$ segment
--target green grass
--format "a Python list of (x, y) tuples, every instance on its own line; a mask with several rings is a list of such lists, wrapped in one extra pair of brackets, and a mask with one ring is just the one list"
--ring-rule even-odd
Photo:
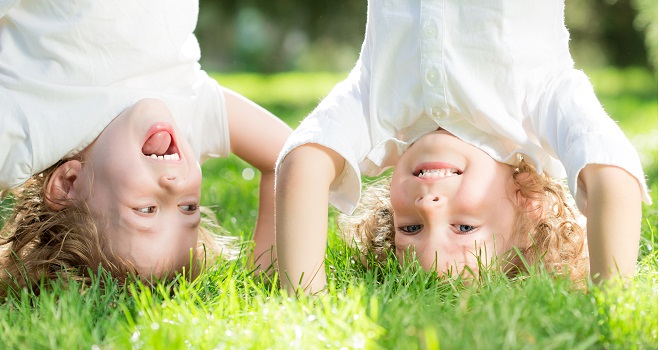
[[(132, 283), (127, 290), (120, 290), (102, 275), (81, 294), (77, 285), (52, 284), (50, 292), (35, 296), (26, 291), (0, 305), (0, 348), (13, 349), (339, 349), (365, 348), (374, 349), (645, 349), (658, 347), (658, 293), (657, 205), (644, 206), (644, 223), (637, 278), (628, 286), (615, 285), (583, 291), (564, 280), (553, 280), (543, 272), (523, 280), (509, 280), (495, 273), (486, 274), (486, 283), (467, 285), (460, 283), (439, 283), (438, 278), (412, 265), (400, 266), (393, 258), (387, 267), (366, 270), (355, 258), (352, 250), (339, 239), (332, 224), (326, 261), (330, 287), (327, 295), (297, 299), (286, 296), (273, 284), (252, 275), (245, 269), (246, 256), (242, 255), (235, 261), (218, 261), (209, 272), (192, 282), (180, 281), (152, 288)], [(607, 70), (589, 73), (606, 108), (622, 126), (642, 153), (654, 200), (657, 203), (657, 81), (643, 72)], [(272, 110), (294, 127), (344, 74), (304, 74), (289, 73), (272, 76), (244, 75), (218, 75), (218, 80)], [(241, 172), (250, 166), (235, 157), (204, 163), (203, 204), (214, 209), (222, 225), (231, 233), (246, 239), (250, 237), (256, 215), (258, 177), (244, 180)]]

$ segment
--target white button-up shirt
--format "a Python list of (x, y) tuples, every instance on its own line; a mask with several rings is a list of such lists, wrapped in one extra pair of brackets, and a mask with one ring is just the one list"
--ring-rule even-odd
[(21, 184), (34, 174), (39, 173), (63, 158), (73, 156), (89, 145), (118, 114), (138, 100), (149, 97), (161, 99), (169, 106), (180, 129), (185, 135), (200, 160), (217, 155), (223, 156), (229, 154), (229, 136), (223, 95), (216, 81), (209, 77), (199, 66), (200, 50), (193, 32), (197, 22), (198, 10), (197, 1), (163, 0), (142, 0), (100, 1), (0, 0), (0, 190)]
[(638, 155), (621, 130), (602, 109), (586, 76), (574, 69), (568, 46), (569, 36), (564, 24), (563, 1), (529, 0), (370, 0), (366, 32), (359, 59), (347, 79), (338, 84), (294, 132), (281, 152), (280, 161), (294, 148), (306, 143), (317, 143), (336, 151), (347, 161), (344, 171), (331, 186), (330, 202), (343, 212), (350, 213), (358, 203), (361, 185), (360, 174), (373, 176), (394, 165), (402, 153), (418, 138), (441, 127), (482, 150), (498, 161), (516, 165), (521, 157), (555, 178), (567, 177), (572, 196), (578, 197), (578, 173), (586, 165), (592, 163), (616, 165), (625, 169), (637, 178), (645, 201), (650, 201)]

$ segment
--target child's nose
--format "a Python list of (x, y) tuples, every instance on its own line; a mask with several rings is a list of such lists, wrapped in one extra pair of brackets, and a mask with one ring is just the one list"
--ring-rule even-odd
[(426, 212), (433, 211), (446, 206), (447, 199), (443, 196), (431, 194), (426, 194), (416, 199), (415, 204), (420, 212)]
[(184, 182), (182, 177), (178, 176), (170, 175), (165, 175), (159, 178), (159, 185), (167, 190), (171, 192), (176, 192), (180, 191), (182, 187)]

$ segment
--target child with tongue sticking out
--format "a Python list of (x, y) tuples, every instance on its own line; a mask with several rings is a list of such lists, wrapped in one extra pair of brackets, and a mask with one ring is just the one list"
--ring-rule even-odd
[(0, 277), (11, 286), (2, 286), (1, 294), (14, 285), (35, 287), (42, 278), (54, 278), (59, 272), (72, 279), (84, 279), (100, 265), (121, 280), (131, 273), (145, 278), (170, 276), (186, 267), (188, 271), (199, 271), (199, 263), (189, 267), (192, 251), (196, 262), (204, 251), (198, 247), (203, 242), (211, 255), (214, 243), (200, 223), (201, 162), (212, 157), (222, 157), (234, 153), (261, 171), (259, 214), (255, 228), (255, 266), (265, 271), (271, 264), (271, 247), (274, 242), (274, 167), (278, 152), (290, 132), (288, 126), (249, 100), (220, 86), (199, 67), (199, 45), (193, 35), (198, 13), (197, 3), (192, 1), (159, 0), (107, 2), (94, 0), (73, 3), (42, 0), (5, 1), (0, 7), (0, 189), (11, 190), (15, 197), (13, 215), (4, 225), (1, 238)]
[(167, 124), (154, 125), (154, 130), (155, 134), (150, 135), (142, 148), (142, 153), (149, 156), (154, 159), (175, 160), (179, 160), (178, 151), (173, 143), (173, 141), (170, 132), (162, 130), (167, 127)]
[[(341, 225), (352, 242), (381, 259), (394, 250), (401, 260), (410, 254), (426, 269), (455, 273), (478, 272), (479, 260), (487, 266), (495, 256), (508, 274), (525, 271), (525, 265), (514, 251), (517, 247), (529, 265), (539, 263), (557, 274), (566, 271), (575, 279), (585, 272), (584, 232), (557, 179), (565, 178), (581, 212), (586, 216), (591, 276), (607, 279), (617, 275), (630, 276), (635, 270), (641, 223), (641, 201), (650, 202), (640, 162), (635, 149), (601, 107), (585, 74), (573, 68), (564, 21), (562, 1), (526, 0), (369, 1), (366, 32), (359, 59), (347, 79), (338, 84), (290, 136), (277, 162), (276, 219), (278, 270), (284, 288), (314, 293), (326, 287), (324, 260), (327, 234), (328, 201), (348, 216), (341, 217)], [(375, 176), (391, 166), (395, 170), (384, 186), (361, 191), (361, 175)]]

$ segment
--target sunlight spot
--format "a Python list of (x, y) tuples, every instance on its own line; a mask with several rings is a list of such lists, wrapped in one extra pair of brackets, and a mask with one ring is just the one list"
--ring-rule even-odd
[(255, 171), (251, 168), (245, 168), (242, 172), (242, 176), (245, 180), (249, 180), (248, 181), (253, 179), (255, 175)]
[(355, 335), (352, 340), (352, 347), (356, 349), (360, 349), (365, 348), (366, 344), (366, 340), (361, 336), (359, 335)]
[(134, 332), (131, 336), (130, 340), (132, 341), (130, 342), (137, 342), (139, 340), (140, 336), (140, 332), (138, 331)]

